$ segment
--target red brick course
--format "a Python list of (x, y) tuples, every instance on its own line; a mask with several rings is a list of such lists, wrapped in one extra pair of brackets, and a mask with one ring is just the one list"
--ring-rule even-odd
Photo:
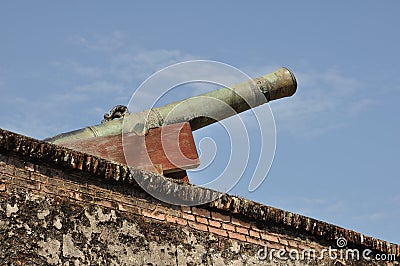
[(246, 242), (252, 243), (257, 245), (264, 246), (265, 246), (266, 242), (262, 240), (257, 238), (253, 238), (248, 236), (246, 236)]
[(172, 216), (166, 215), (166, 221), (168, 222), (175, 223), (180, 225), (185, 226), (188, 224), (188, 221), (185, 219)]
[(297, 242), (293, 240), (289, 240), (288, 243), (289, 241), (289, 246), (292, 247), (297, 248), (298, 247)]
[(221, 222), (216, 221), (209, 219), (208, 221), (210, 226), (217, 227), (215, 228), (220, 228), (221, 226)]
[(142, 215), (141, 214), (142, 209), (136, 206), (129, 205), (122, 203), (123, 209), (127, 210), (125, 211), (132, 214)]
[(188, 206), (181, 206), (181, 210), (184, 212), (191, 213), (191, 208)]
[(279, 239), (279, 243), (280, 243), (285, 246), (288, 246), (289, 244), (287, 240), (280, 238)]
[(12, 176), (14, 175), (15, 167), (11, 165), (5, 164), (0, 164), (0, 173)]
[(236, 232), (247, 235), (249, 234), (249, 230), (247, 228), (237, 227), (236, 228)]
[(142, 210), (142, 215), (144, 215), (146, 217), (158, 220), (165, 220), (165, 214), (161, 213), (160, 213), (156, 211), (151, 212), (146, 210)]
[(277, 237), (266, 233), (261, 233), (260, 236), (261, 234), (261, 239), (266, 240), (269, 242), (272, 242), (279, 243), (279, 241)]
[(188, 223), (190, 227), (195, 229), (197, 230), (204, 231), (208, 231), (208, 226), (206, 225), (193, 222), (189, 221)]
[(260, 233), (258, 231), (250, 230), (249, 233), (251, 237), (259, 239), (260, 237)]
[(42, 183), (48, 183), (48, 178), (47, 176), (36, 173), (31, 173), (30, 176), (31, 179)]
[(196, 217), (196, 221), (203, 224), (208, 224), (208, 219), (203, 217), (197, 216)]
[(220, 229), (212, 227), (209, 227), (209, 231), (212, 233), (222, 236), (227, 237), (228, 235), (227, 231)]
[(223, 222), (222, 227), (225, 229), (230, 231), (234, 231), (232, 232), (236, 231), (235, 228), (236, 227), (230, 224), (224, 223)]
[(183, 213), (182, 216), (184, 219), (192, 221), (195, 221), (195, 216), (191, 214)]
[(194, 207), (192, 207), (192, 213), (196, 215), (205, 217), (209, 218), (211, 217), (210, 213), (211, 212), (207, 210)]
[(250, 223), (245, 222), (239, 219), (232, 217), (232, 224), (234, 224), (242, 227), (249, 228), (251, 227)]
[(231, 222), (231, 217), (217, 212), (211, 212), (211, 215), (212, 219), (219, 221), (225, 222), (227, 223)]
[(246, 235), (241, 234), (229, 231), (228, 230), (228, 234), (229, 238), (235, 239), (246, 242)]

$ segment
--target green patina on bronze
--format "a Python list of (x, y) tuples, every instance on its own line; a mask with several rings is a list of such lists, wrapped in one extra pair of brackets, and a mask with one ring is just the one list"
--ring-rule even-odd
[(296, 80), (292, 72), (286, 68), (280, 68), (274, 72), (258, 78), (236, 85), (231, 88), (223, 88), (159, 107), (132, 114), (127, 113), (123, 119), (110, 120), (108, 119), (101, 124), (61, 134), (44, 140), (55, 144), (101, 136), (108, 136), (121, 134), (123, 132), (133, 132), (139, 135), (145, 135), (149, 129), (175, 123), (190, 122), (192, 129), (195, 130), (260, 105), (269, 101), (291, 96), (296, 92), (297, 84)]

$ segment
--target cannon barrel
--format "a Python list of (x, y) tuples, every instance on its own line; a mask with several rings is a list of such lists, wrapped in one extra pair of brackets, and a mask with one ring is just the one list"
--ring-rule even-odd
[[(190, 122), (193, 131), (220, 120), (270, 101), (285, 97), (291, 96), (295, 93), (297, 86), (296, 80), (292, 72), (286, 68), (280, 68), (274, 72), (258, 78), (253, 79), (229, 88), (223, 88), (206, 93), (159, 107), (132, 114), (125, 115), (123, 119), (112, 120), (101, 124), (65, 133), (50, 138), (44, 139), (48, 142), (58, 144), (76, 140), (80, 140), (94, 137), (116, 135), (128, 132), (133, 132), (139, 135), (145, 135), (149, 129), (159, 127), (170, 124), (184, 122)], [(225, 106), (229, 106), (228, 110)]]

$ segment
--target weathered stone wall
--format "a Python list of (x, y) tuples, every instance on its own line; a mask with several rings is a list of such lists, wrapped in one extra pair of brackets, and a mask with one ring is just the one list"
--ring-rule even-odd
[(63, 265), (204, 265), (228, 265), (236, 261), (241, 265), (254, 262), (257, 250), (249, 245), (245, 248), (241, 243), (191, 229), (187, 227), (178, 226), (171, 223), (164, 223), (136, 215), (130, 215), (111, 209), (89, 204), (85, 206), (73, 203), (69, 200), (37, 194), (23, 189), (14, 188), (7, 197), (1, 197), (1, 218), (0, 222), (1, 244), (0, 265), (6, 265), (11, 262), (15, 264), (22, 263), (40, 265), (44, 264)]
[[(228, 195), (222, 195), (218, 200), (202, 206), (190, 207), (170, 205), (154, 199), (133, 182), (125, 182), (121, 179), (107, 178), (120, 175), (122, 171), (114, 172), (121, 166), (82, 154), (65, 150), (24, 137), (10, 136), (19, 139), (16, 145), (0, 134), (0, 251), (0, 265), (267, 265), (397, 265), (400, 252), (399, 246), (316, 220)], [(339, 254), (347, 249), (334, 251), (335, 258), (330, 258), (326, 253), (322, 259), (317, 258), (323, 250), (336, 247), (337, 237), (345, 237), (348, 241), (346, 248), (363, 250), (369, 248), (372, 252), (371, 256), (378, 254), (397, 254), (397, 261), (388, 262), (347, 260)], [(309, 259), (287, 259), (289, 253), (294, 251), (298, 254), (309, 250), (315, 250), (317, 254)], [(276, 252), (265, 260), (260, 260), (256, 254), (266, 246), (268, 251), (281, 249), (287, 253), (280, 255)], [(139, 172), (163, 189), (162, 178)], [(210, 191), (197, 187), (196, 196)], [(85, 162), (79, 163), (79, 158), (84, 158)], [(97, 161), (96, 168), (90, 164)]]
[[(122, 194), (108, 190), (113, 185), (106, 182), (98, 183), (99, 188), (92, 184), (101, 181), (86, 179), (82, 176), (71, 173), (66, 174), (55, 169), (41, 167), (41, 172), (33, 169), (38, 167), (11, 157), (0, 156), (4, 160), (8, 160), (8, 164), (0, 161), (0, 251), (0, 265), (14, 264), (39, 265), (51, 264), (56, 265), (172, 265), (228, 265), (234, 263), (241, 265), (258, 262), (256, 256), (258, 247), (195, 229), (205, 225), (196, 222), (201, 216), (182, 211), (177, 207), (168, 209), (150, 200), (143, 192), (137, 192), (137, 198), (127, 198)], [(229, 219), (222, 215), (216, 219)], [(83, 182), (73, 182), (78, 179)]]
[[(131, 188), (130, 197), (118, 192), (118, 186), (98, 180), (92, 180), (76, 173), (66, 173), (44, 166), (39, 167), (13, 157), (0, 156), (0, 251), (0, 265), (61, 265), (238, 265), (265, 264), (271, 260), (262, 261), (257, 258), (258, 251), (266, 244), (269, 248), (282, 249), (311, 249), (320, 250), (325, 247), (323, 241), (318, 243), (309, 236), (298, 235), (288, 229), (276, 228), (272, 225), (268, 228), (260, 229), (248, 222), (222, 213), (210, 211), (205, 208), (168, 206), (154, 200), (137, 188)], [(291, 265), (342, 265), (339, 260), (321, 260), (289, 261), (273, 258), (273, 262)], [(356, 265), (360, 262), (347, 262), (347, 265)]]

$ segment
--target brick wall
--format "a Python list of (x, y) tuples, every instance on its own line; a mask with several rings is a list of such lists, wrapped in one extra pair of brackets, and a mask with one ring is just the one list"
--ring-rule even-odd
[[(116, 175), (112, 170), (122, 166), (96, 158), (88, 160), (86, 155), (66, 150), (34, 140), (35, 146), (47, 151), (51, 155), (36, 154), (29, 144), (31, 140), (22, 138), (18, 145), (6, 145), (0, 133), (0, 251), (0, 264), (19, 265), (63, 264), (128, 265), (236, 265), (273, 263), (288, 265), (398, 265), (400, 250), (399, 246), (303, 216), (287, 212), (229, 195), (224, 195), (209, 204), (194, 207), (170, 205), (156, 200), (127, 178), (109, 178)], [(347, 249), (337, 249), (336, 243), (337, 237), (345, 237), (348, 242), (346, 248), (362, 250), (371, 249), (371, 257), (381, 254), (397, 254), (397, 261), (390, 262), (345, 260), (339, 254)], [(286, 258), (290, 251), (299, 254), (313, 249), (317, 255), (305, 260)], [(262, 261), (256, 255), (265, 248), (269, 251), (282, 249), (287, 253), (280, 256), (276, 253)], [(330, 247), (336, 249), (333, 253), (337, 258), (329, 258), (326, 253), (322, 260), (317, 257)], [(164, 179), (151, 176), (156, 185), (162, 188)], [(210, 192), (200, 187), (196, 194)], [(91, 167), (89, 162), (98, 162), (96, 167)], [(80, 158), (85, 158), (85, 162), (78, 163)], [(96, 169), (112, 169), (100, 172)]]
[[(98, 263), (136, 265), (168, 265), (178, 263), (178, 265), (202, 264), (227, 265), (231, 264), (264, 263), (271, 260), (262, 261), (257, 259), (257, 252), (266, 245), (270, 249), (284, 249), (288, 251), (295, 249), (299, 251), (313, 249), (319, 252), (330, 244), (302, 233), (272, 225), (261, 228), (256, 223), (206, 207), (173, 206), (157, 201), (135, 186), (128, 187), (83, 175), (75, 172), (69, 172), (43, 165), (36, 165), (14, 156), (6, 156), (0, 155), (1, 229), (0, 244), (2, 251), (7, 250), (0, 257), (0, 262), (27, 263), (39, 263), (57, 264), (66, 262), (88, 264)], [(95, 241), (95, 231), (114, 231), (113, 226), (126, 231), (128, 236), (135, 236), (131, 242), (121, 242), (119, 234), (109, 233), (115, 239), (110, 239), (106, 234)], [(125, 250), (124, 252), (107, 248), (96, 251), (99, 240), (111, 247), (118, 246)], [(84, 218), (76, 218), (83, 214), (94, 220), (88, 225), (84, 225)], [(141, 245), (136, 239), (138, 234), (146, 237), (147, 244)], [(27, 242), (36, 243), (25, 250), (19, 246)], [(295, 265), (295, 261), (286, 261), (273, 257), (272, 261), (289, 263)], [(320, 266), (321, 261), (315, 260), (302, 261)], [(325, 259), (323, 263), (344, 263), (339, 259), (332, 261)], [(47, 227), (42, 226), (39, 218), (44, 216)], [(86, 230), (92, 230), (90, 236), (83, 237)], [(73, 226), (69, 224), (68, 217), (74, 217)], [(357, 265), (357, 262), (346, 262), (346, 265)], [(173, 235), (181, 235), (183, 239), (175, 239)], [(6, 243), (13, 243), (14, 247), (5, 247)], [(110, 223), (103, 229), (102, 223)], [(170, 255), (162, 253), (169, 249)], [(112, 221), (111, 216), (118, 217)], [(165, 235), (157, 235), (162, 231)], [(103, 216), (109, 217), (105, 221)]]

